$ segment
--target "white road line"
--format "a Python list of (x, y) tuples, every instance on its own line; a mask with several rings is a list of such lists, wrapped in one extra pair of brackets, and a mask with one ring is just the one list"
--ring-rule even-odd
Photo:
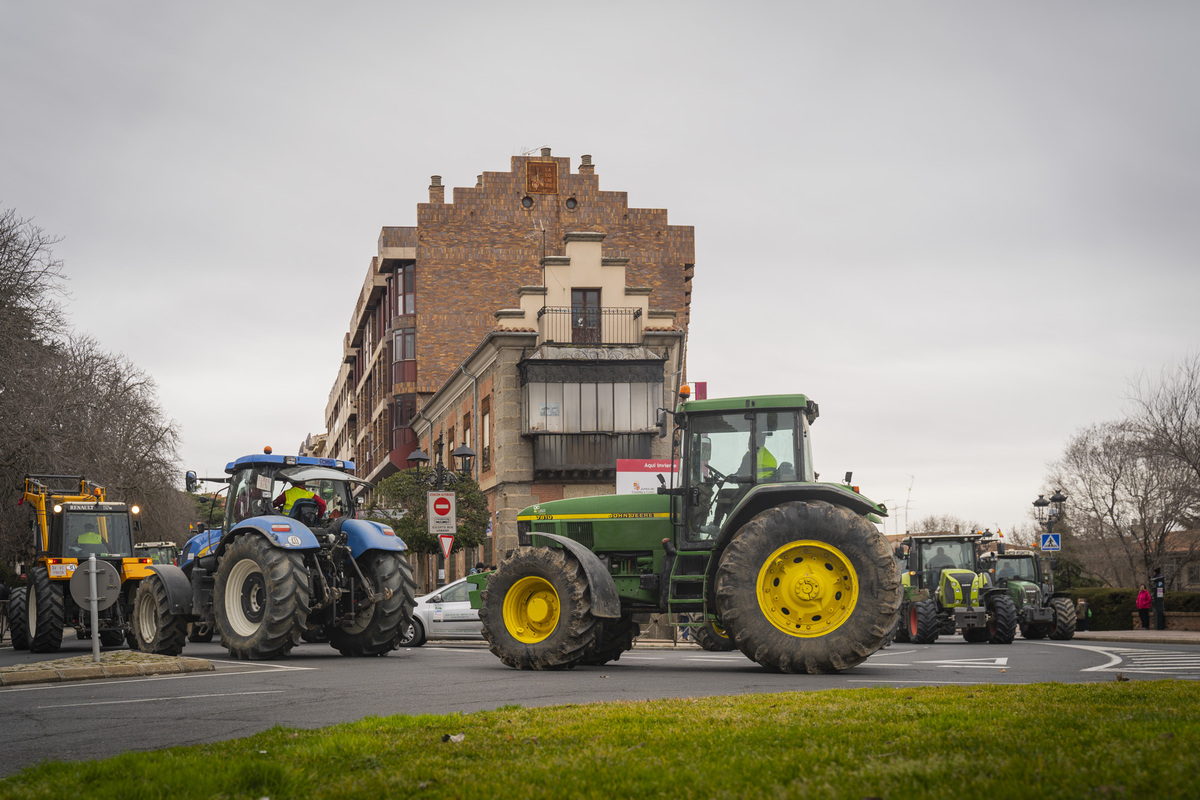
[(134, 699), (126, 700), (88, 702), (34, 706), (39, 709), (74, 708), (89, 706), (121, 705), (154, 702), (240, 696), (284, 693), (284, 690), (267, 690), (265, 691), (255, 691), (208, 694)]
[[(120, 680), (121, 684), (214, 678), (224, 678), (269, 673), (277, 673), (281, 671), (311, 671), (320, 669), (316, 667), (302, 667), (261, 664), (262, 668), (239, 671), (221, 672), (214, 671), (152, 675), (139, 678), (111, 678), (102, 680)], [(0, 689), (0, 695), (19, 692), (60, 691), (96, 685), (96, 680), (90, 680), (61, 682), (8, 687)], [(246, 665), (248, 662), (236, 662), (218, 661), (217, 663), (240, 665)]]

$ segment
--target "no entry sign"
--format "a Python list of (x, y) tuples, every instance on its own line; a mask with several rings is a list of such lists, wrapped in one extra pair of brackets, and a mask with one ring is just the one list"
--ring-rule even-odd
[(457, 532), (455, 492), (428, 492), (427, 507), (428, 531), (434, 537), (445, 535), (454, 536)]

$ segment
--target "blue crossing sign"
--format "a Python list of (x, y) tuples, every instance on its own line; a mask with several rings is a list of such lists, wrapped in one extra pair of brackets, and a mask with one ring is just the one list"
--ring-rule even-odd
[(1041, 550), (1046, 551), (1059, 551), (1061, 550), (1059, 534), (1046, 533), (1041, 535)]

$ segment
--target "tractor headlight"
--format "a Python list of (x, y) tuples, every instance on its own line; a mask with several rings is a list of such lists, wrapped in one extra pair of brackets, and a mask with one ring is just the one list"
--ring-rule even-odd
[(133, 505), (130, 510), (132, 514), (136, 515), (140, 513), (140, 507), (137, 505)]

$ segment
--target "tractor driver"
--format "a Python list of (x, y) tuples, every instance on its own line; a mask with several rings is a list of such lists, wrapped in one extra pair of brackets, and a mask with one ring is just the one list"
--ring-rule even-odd
[(945, 552), (944, 547), (938, 546), (935, 554), (930, 560), (929, 567), (933, 570), (939, 570), (947, 568), (951, 568), (955, 565), (953, 561)]
[(99, 552), (102, 539), (94, 522), (86, 522), (81, 533), (76, 538), (76, 547), (71, 548), (81, 552)]
[(749, 478), (752, 473), (752, 465), (756, 465), (756, 470), (753, 471), (759, 483), (770, 480), (775, 474), (778, 466), (777, 458), (766, 448), (767, 431), (759, 430), (751, 444), (750, 448), (743, 458), (738, 474)]
[(273, 504), (277, 509), (281, 509), (281, 514), (290, 515), (293, 505), (300, 500), (314, 500), (318, 510), (317, 519), (320, 520), (324, 516), (326, 509), (326, 503), (321, 497), (304, 487), (303, 481), (292, 481), (292, 486), (287, 489), (274, 499)]

